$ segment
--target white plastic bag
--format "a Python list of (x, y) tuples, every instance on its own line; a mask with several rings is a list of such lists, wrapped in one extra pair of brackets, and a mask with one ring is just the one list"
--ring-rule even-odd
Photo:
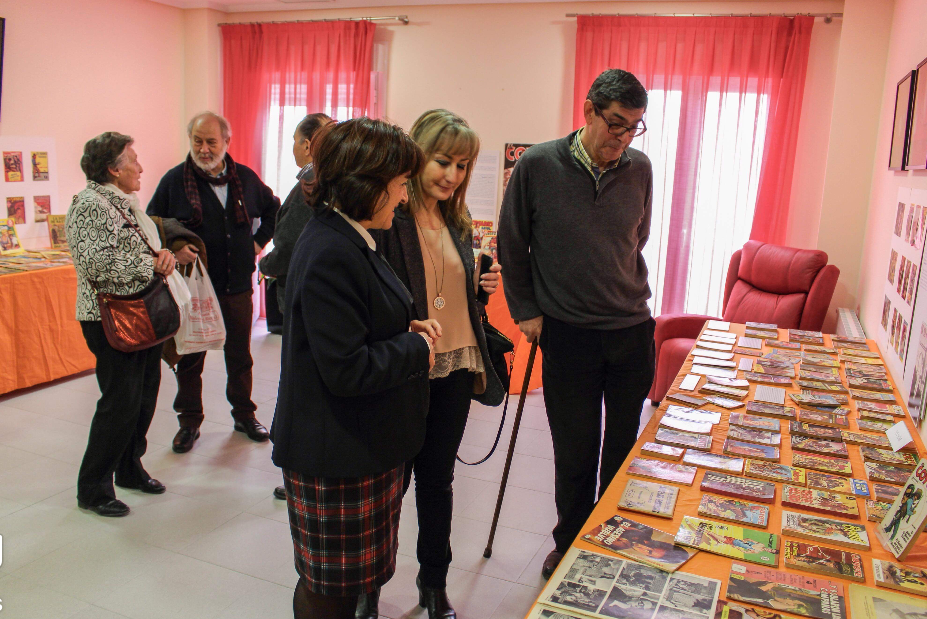
[(188, 310), (181, 320), (181, 326), (174, 338), (178, 354), (182, 355), (212, 350), (220, 350), (225, 346), (226, 330), (217, 298), (208, 275), (204, 271), (202, 264), (197, 257), (189, 277), (184, 277), (191, 299)]

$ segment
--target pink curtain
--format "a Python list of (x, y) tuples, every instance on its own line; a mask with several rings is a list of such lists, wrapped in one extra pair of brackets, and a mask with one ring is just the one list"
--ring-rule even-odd
[(370, 106), (370, 79), (372, 67), (372, 50), (375, 25), (367, 21), (338, 21), (334, 22), (263, 24), (238, 24), (222, 26), (223, 46), (223, 94), (224, 112), (233, 127), (234, 135), (229, 151), (235, 159), (257, 171), (261, 171), (265, 131), (272, 120), (268, 118), (270, 105), (304, 107), (311, 111), (339, 111), (338, 121), (366, 114)]
[(574, 94), (574, 126), (584, 125), (582, 105), (594, 78), (607, 68), (622, 68), (636, 75), (652, 95), (645, 119), (650, 130), (633, 145), (647, 152), (655, 165), (655, 214), (648, 259), (656, 313), (682, 312), (719, 313), (726, 269), (731, 254), (749, 238), (781, 243), (785, 239), (795, 146), (813, 17), (578, 17)]

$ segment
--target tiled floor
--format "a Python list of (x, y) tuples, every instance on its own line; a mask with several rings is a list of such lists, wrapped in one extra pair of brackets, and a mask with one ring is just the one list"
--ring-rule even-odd
[[(165, 366), (157, 412), (148, 435), (147, 470), (169, 488), (159, 497), (121, 490), (118, 496), (132, 507), (132, 514), (122, 519), (103, 519), (76, 507), (75, 482), (98, 392), (94, 375), (88, 374), (29, 391), (0, 397), (0, 535), (3, 541), (0, 586), (1, 619), (150, 619), (251, 619), (292, 618), (291, 597), (296, 580), (285, 503), (273, 499), (271, 491), (282, 479), (270, 459), (271, 445), (254, 443), (233, 430), (224, 396), (225, 378), (221, 354), (209, 353), (204, 374), (205, 422), (193, 452), (175, 455), (169, 447), (177, 426), (170, 406), (177, 389), (172, 374)], [(483, 559), (517, 400), (513, 398), (503, 438), (494, 457), (478, 467), (457, 466), (453, 531), (454, 558), (449, 577), (449, 596), (462, 619), (518, 619), (524, 616), (542, 586), (540, 564), (553, 545), (549, 533), (555, 522), (552, 446), (540, 392), (528, 396), (491, 559)], [(413, 496), (410, 492), (404, 503), (397, 574), (383, 589), (381, 615), (394, 619), (426, 616), (417, 605), (415, 543), (417, 529)], [(258, 418), (269, 426), (273, 416), (279, 370), (280, 337), (268, 334), (261, 321), (252, 332), (255, 363), (254, 400), (259, 404)], [(469, 461), (483, 456), (494, 439), (500, 412), (474, 403), (460, 455)], [(653, 414), (648, 401), (642, 422)]]

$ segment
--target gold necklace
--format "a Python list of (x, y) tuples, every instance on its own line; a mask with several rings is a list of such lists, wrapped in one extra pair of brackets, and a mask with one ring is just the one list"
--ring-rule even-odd
[(440, 286), (438, 283), (436, 265), (424, 234), (424, 230), (416, 216), (415, 219), (416, 223), (422, 238), (422, 242), (426, 249), (433, 267), (435, 282), (438, 289), (437, 294), (433, 301), (433, 305), (437, 310), (441, 310), (445, 306), (446, 302), (442, 295), (443, 285), (445, 278), (444, 243), (443, 231), (445, 224), (438, 229), (441, 240), (442, 274)]

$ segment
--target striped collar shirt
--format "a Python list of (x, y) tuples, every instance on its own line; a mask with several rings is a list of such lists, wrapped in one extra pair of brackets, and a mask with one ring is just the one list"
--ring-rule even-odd
[(570, 149), (573, 156), (583, 167), (593, 175), (596, 183), (596, 190), (598, 190), (601, 175), (610, 170), (615, 168), (625, 160), (629, 160), (629, 157), (624, 151), (619, 158), (605, 167), (600, 169), (593, 162), (582, 143), (581, 138), (586, 128), (584, 127), (577, 131), (571, 144)]

